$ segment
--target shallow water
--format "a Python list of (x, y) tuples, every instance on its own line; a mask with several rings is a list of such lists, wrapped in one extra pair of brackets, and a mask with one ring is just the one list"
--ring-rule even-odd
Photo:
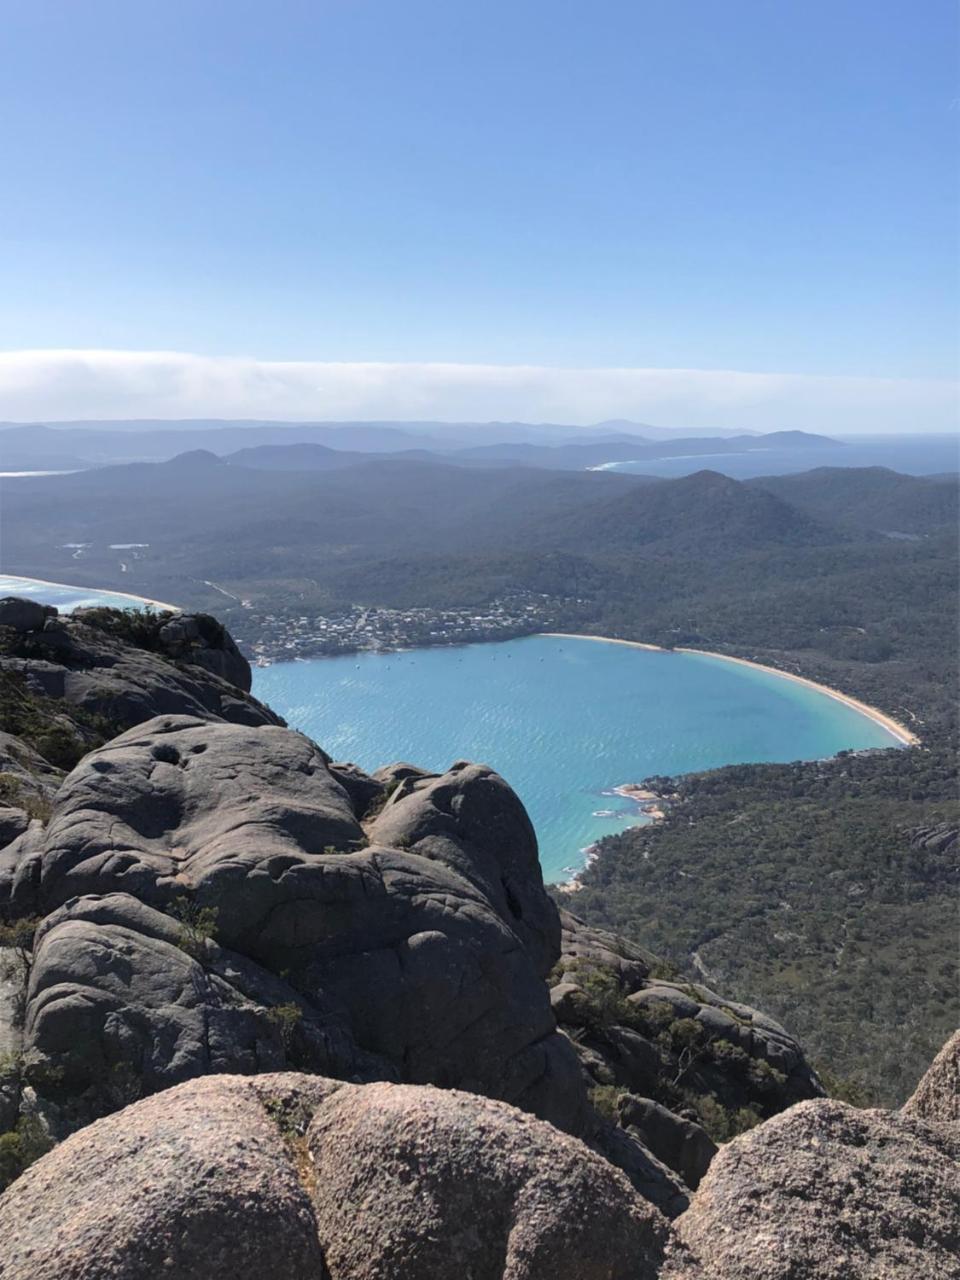
[(150, 607), (148, 602), (140, 597), (117, 592), (80, 588), (63, 584), (47, 583), (36, 579), (0, 574), (0, 597), (13, 595), (41, 601), (55, 606), (62, 612), (68, 612), (80, 607), (107, 606), (117, 608), (139, 608)]
[(624, 828), (639, 820), (635, 804), (608, 793), (611, 788), (655, 774), (677, 774), (731, 763), (822, 758), (842, 749), (897, 746), (891, 734), (860, 713), (816, 691), (777, 676), (704, 655), (651, 652), (614, 643), (536, 636), (503, 643), (424, 649), (383, 655), (365, 654), (281, 664), (254, 670), (254, 692), (338, 759), (352, 760), (368, 770), (401, 758), (439, 772), (460, 758), (494, 766), (520, 794), (536, 826), (546, 880), (559, 881), (584, 864), (584, 849), (601, 836)]

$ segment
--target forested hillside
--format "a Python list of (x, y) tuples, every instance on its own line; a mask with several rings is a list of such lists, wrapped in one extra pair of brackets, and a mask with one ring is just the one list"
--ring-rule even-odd
[(739, 766), (652, 783), (668, 797), (666, 821), (605, 839), (578, 892), (570, 897), (583, 918), (638, 938), (710, 987), (750, 997), (795, 1029), (832, 1086), (860, 1101), (899, 1106), (914, 1087), (931, 1052), (956, 1026), (958, 1013), (957, 900), (960, 878), (955, 750), (947, 741), (919, 749), (850, 755), (808, 764)]

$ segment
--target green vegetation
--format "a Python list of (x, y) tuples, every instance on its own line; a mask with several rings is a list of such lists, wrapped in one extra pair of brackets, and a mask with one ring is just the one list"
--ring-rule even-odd
[[(0, 1193), (28, 1167), (53, 1147), (54, 1143), (37, 1115), (29, 1113), (19, 1116), (15, 1125), (10, 1129), (0, 1133)], [(0, 1092), (19, 1097), (21, 1084), (26, 1074), (24, 1060), (21, 1054), (9, 1052), (0, 1055)]]
[(14, 1017), (17, 1025), (22, 1025), (25, 1014), (27, 988), (33, 960), (33, 945), (35, 933), (41, 922), (39, 917), (24, 917), (9, 923), (0, 923), (0, 977), (12, 984), (15, 990), (14, 1005)]
[(51, 803), (47, 796), (42, 793), (31, 790), (28, 782), (22, 775), (10, 772), (0, 772), (0, 805), (9, 806), (23, 809), (31, 819), (37, 819), (45, 823), (49, 818), (51, 811)]
[(269, 1007), (266, 1014), (267, 1018), (277, 1029), (285, 1052), (289, 1053), (293, 1043), (295, 1032), (303, 1017), (302, 1009), (293, 1002)]
[[(614, 1027), (624, 1027), (643, 1036), (660, 1054), (660, 1067), (650, 1091), (655, 1100), (675, 1111), (688, 1108), (716, 1142), (724, 1142), (780, 1109), (786, 1077), (762, 1058), (756, 1058), (724, 1039), (711, 1034), (699, 1020), (677, 1016), (667, 1001), (634, 1003), (625, 998), (615, 973), (601, 967), (575, 966), (567, 970), (581, 991), (575, 1007), (580, 1028), (565, 1028), (576, 1041), (590, 1036), (603, 1041), (605, 1032)], [(598, 1111), (609, 1118), (617, 1117), (620, 1097), (627, 1091), (612, 1082), (593, 1085), (590, 1097)], [(693, 998), (700, 998), (695, 988), (687, 989)]]
[(84, 624), (136, 647), (162, 654), (158, 639), (159, 631), (173, 615), (170, 611), (155, 612), (139, 609), (121, 609), (106, 606), (86, 608), (81, 616)]
[(710, 987), (767, 1010), (800, 1036), (813, 1058), (828, 1063), (837, 1095), (901, 1104), (958, 1020), (956, 900), (958, 881), (955, 755), (946, 742), (928, 748), (843, 755), (829, 761), (784, 765), (738, 766), (646, 785), (676, 791), (664, 822), (605, 839), (576, 896), (576, 912), (588, 920), (640, 939), (678, 965), (696, 971)]
[(26, 1169), (55, 1145), (37, 1116), (29, 1114), (20, 1117), (14, 1128), (0, 1134), (0, 1191), (6, 1188)]
[(207, 943), (215, 939), (218, 913), (218, 908), (202, 906), (185, 897), (178, 897), (174, 902), (170, 913), (179, 923), (177, 944), (187, 955), (196, 960), (200, 960), (205, 952)]
[(697, 1112), (697, 1120), (715, 1142), (719, 1144), (729, 1141), (759, 1124), (764, 1117), (751, 1107), (726, 1108), (710, 1095), (695, 1095), (687, 1091), (684, 1095), (685, 1101)]
[[(0, 722), (5, 732), (17, 736), (25, 746), (29, 747), (56, 769), (71, 770), (85, 754), (106, 742), (125, 727), (104, 717), (67, 704), (60, 699), (55, 702), (31, 690), (24, 675), (18, 671), (0, 670)], [(0, 655), (10, 651), (11, 645), (5, 650), (0, 636)], [(4, 774), (6, 788), (10, 786), (9, 775)], [(29, 646), (20, 643), (16, 648), (21, 651)], [(29, 771), (29, 759), (21, 761)], [(31, 656), (18, 651), (14, 656)]]

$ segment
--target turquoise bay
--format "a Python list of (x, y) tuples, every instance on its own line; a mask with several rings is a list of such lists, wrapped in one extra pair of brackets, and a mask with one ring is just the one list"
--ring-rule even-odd
[(545, 879), (558, 882), (583, 865), (585, 848), (605, 834), (621, 830), (639, 820), (634, 804), (608, 792), (614, 787), (656, 774), (677, 774), (735, 763), (823, 758), (841, 750), (896, 746), (891, 734), (859, 712), (815, 690), (762, 671), (705, 655), (652, 652), (614, 643), (564, 637), (534, 636), (510, 642), (356, 655), (279, 664), (254, 671), (254, 693), (336, 757), (372, 769), (400, 758), (440, 772), (459, 758), (485, 762), (500, 772), (521, 795), (537, 830)]

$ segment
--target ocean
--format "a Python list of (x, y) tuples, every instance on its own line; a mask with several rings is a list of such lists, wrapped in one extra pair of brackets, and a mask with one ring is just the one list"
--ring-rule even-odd
[(833, 446), (758, 450), (740, 454), (709, 453), (607, 464), (597, 469), (675, 478), (703, 470), (713, 470), (739, 480), (757, 477), (798, 473), (821, 467), (883, 467), (910, 475), (931, 475), (958, 471), (960, 448), (956, 435), (939, 435), (852, 437), (842, 440), (842, 447)]
[(648, 651), (617, 644), (560, 637), (534, 636), (507, 642), (347, 656), (278, 664), (254, 671), (254, 693), (339, 760), (351, 760), (367, 770), (401, 759), (440, 772), (460, 758), (487, 763), (500, 772), (522, 797), (537, 830), (545, 879), (562, 882), (584, 865), (587, 846), (640, 820), (636, 806), (610, 790), (655, 774), (673, 775), (733, 763), (824, 758), (840, 750), (896, 746), (893, 736), (864, 715), (815, 690), (772, 674), (709, 656)]

